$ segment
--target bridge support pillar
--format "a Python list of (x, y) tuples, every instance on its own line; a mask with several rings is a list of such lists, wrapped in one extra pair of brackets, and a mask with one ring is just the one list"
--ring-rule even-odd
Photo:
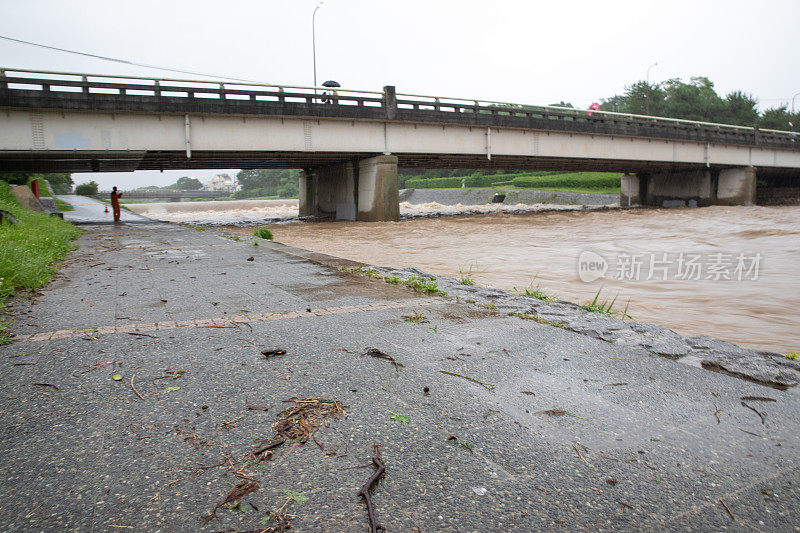
[(398, 157), (389, 155), (384, 155), (358, 161), (358, 182), (357, 221), (399, 221)]
[(339, 220), (377, 221), (399, 221), (399, 203), (397, 177), (397, 156), (378, 156), (355, 161), (349, 161), (325, 167), (304, 170), (299, 177), (299, 216), (329, 217)]
[(639, 175), (626, 173), (621, 176), (620, 206), (624, 207), (629, 206), (638, 205), (642, 204), (640, 192), (640, 180)]
[(624, 206), (637, 204), (661, 207), (669, 207), (723, 205), (754, 205), (756, 198), (756, 170), (752, 167), (736, 167), (722, 170), (709, 169), (654, 173), (624, 174), (621, 179), (620, 205)]
[(753, 167), (738, 167), (736, 168), (724, 169), (719, 172), (717, 187), (717, 199), (715, 203), (718, 205), (754, 205), (756, 202), (756, 169)]

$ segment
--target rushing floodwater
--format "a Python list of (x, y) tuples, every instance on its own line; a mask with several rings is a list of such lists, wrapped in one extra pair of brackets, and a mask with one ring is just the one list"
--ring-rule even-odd
[[(579, 303), (590, 301), (601, 287), (603, 299), (618, 296), (614, 309), (622, 310), (629, 301), (628, 312), (635, 320), (663, 324), (683, 334), (705, 334), (732, 341), (748, 347), (782, 352), (800, 349), (800, 321), (797, 316), (800, 292), (800, 207), (714, 207), (701, 209), (574, 211), (521, 214), (492, 213), (480, 215), (409, 219), (396, 223), (298, 222), (272, 227), (277, 242), (371, 264), (396, 267), (414, 266), (437, 275), (459, 276), (459, 272), (471, 270), (477, 284), (507, 289), (540, 285), (548, 294)], [(211, 206), (204, 204), (151, 204), (164, 211), (158, 218), (175, 221), (216, 222), (252, 222), (265, 219), (263, 205), (254, 211), (254, 204)], [(404, 215), (500, 208), (496, 206), (441, 206), (436, 205), (403, 206)], [(604, 277), (587, 283), (578, 278), (578, 259), (586, 250), (598, 255), (583, 255), (584, 265), (607, 266)], [(297, 202), (275, 202), (266, 206), (270, 218), (287, 219), (297, 215)], [(133, 206), (139, 213), (155, 216), (149, 205)], [(240, 228), (244, 234), (253, 230)]]
[[(541, 213), (517, 215), (494, 214), (405, 220), (398, 223), (301, 222), (273, 228), (278, 242), (371, 264), (397, 267), (414, 266), (435, 274), (453, 276), (472, 267), (474, 280), (480, 285), (509, 289), (535, 285), (560, 298), (581, 303), (591, 300), (599, 289), (609, 299), (619, 294), (615, 308), (622, 310), (629, 301), (628, 313), (636, 320), (663, 324), (683, 334), (705, 334), (732, 341), (748, 347), (782, 352), (800, 349), (800, 321), (797, 314), (800, 298), (800, 207), (713, 207), (690, 209)], [(588, 250), (598, 254), (609, 264), (605, 276), (588, 284), (580, 280), (577, 272), (580, 253)]]

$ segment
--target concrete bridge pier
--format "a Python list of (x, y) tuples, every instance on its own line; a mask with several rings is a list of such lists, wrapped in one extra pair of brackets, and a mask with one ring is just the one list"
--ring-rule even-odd
[(299, 175), (299, 216), (308, 216), (331, 217), (338, 220), (375, 221), (399, 221), (399, 203), (397, 173), (397, 156), (383, 155), (364, 159), (349, 161), (328, 166), (305, 170)]
[(621, 176), (620, 206), (641, 205), (664, 207), (726, 205), (753, 205), (756, 201), (756, 169), (752, 167), (735, 167), (720, 170), (712, 169), (694, 170), (654, 173), (625, 174)]

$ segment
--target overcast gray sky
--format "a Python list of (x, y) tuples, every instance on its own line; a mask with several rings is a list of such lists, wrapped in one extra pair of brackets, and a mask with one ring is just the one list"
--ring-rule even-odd
[[(626, 85), (644, 78), (650, 64), (650, 81), (704, 75), (713, 80), (720, 95), (737, 89), (754, 94), (763, 108), (791, 103), (791, 97), (800, 91), (800, 42), (797, 35), (800, 7), (799, 0), (670, 0), (538, 1), (484, 0), (438, 1), (326, 0), (317, 13), (317, 80), (337, 79), (345, 88), (376, 90), (390, 84), (403, 92), (549, 105), (562, 99), (585, 109), (591, 102), (623, 92)], [(0, 0), (0, 35), (154, 65), (281, 84), (310, 85), (313, 79), (311, 33), (311, 19), (317, 0), (138, 1), (100, 1)], [(170, 77), (195, 77), (102, 61), (0, 40), (0, 65), (8, 67)], [(183, 175), (210, 177), (217, 171), (74, 175), (76, 183), (95, 179), (103, 185), (168, 184)]]

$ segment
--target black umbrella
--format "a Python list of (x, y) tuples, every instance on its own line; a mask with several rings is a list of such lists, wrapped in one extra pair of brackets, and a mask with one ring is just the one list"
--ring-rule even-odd
[(329, 80), (322, 83), (322, 86), (327, 87), (341, 87), (341, 86), (338, 82), (331, 80)]

